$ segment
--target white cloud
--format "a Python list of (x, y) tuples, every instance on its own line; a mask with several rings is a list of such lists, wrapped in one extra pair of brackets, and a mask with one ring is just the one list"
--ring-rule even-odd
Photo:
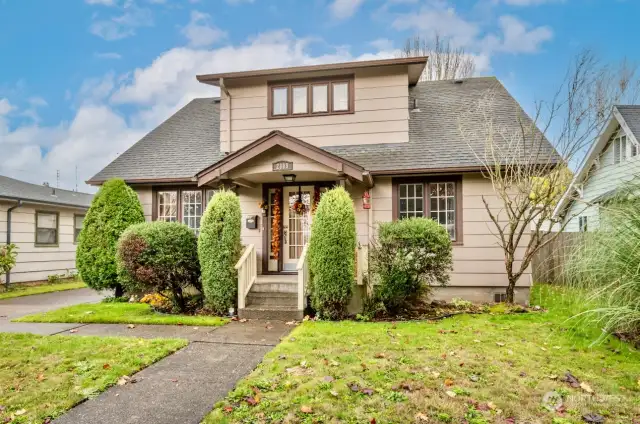
[(191, 17), (190, 21), (181, 31), (184, 36), (189, 40), (189, 45), (196, 47), (202, 47), (209, 46), (218, 41), (226, 37), (226, 32), (211, 24), (211, 15), (194, 10), (191, 13)]
[(107, 19), (96, 20), (91, 24), (90, 29), (91, 33), (108, 41), (118, 40), (135, 35), (137, 28), (153, 26), (153, 17), (151, 11), (147, 9), (138, 7), (132, 3), (125, 4), (123, 14)]
[[(71, 121), (45, 127), (35, 123), (9, 130), (9, 126), (3, 121), (13, 115), (0, 116), (0, 149), (7, 158), (0, 162), (0, 174), (38, 183), (45, 181), (55, 182), (56, 170), (61, 172), (61, 188), (75, 187), (75, 169), (77, 165), (81, 190), (94, 190), (83, 183), (161, 122), (194, 98), (218, 96), (218, 89), (197, 83), (195, 74), (227, 71), (302, 65), (390, 57), (394, 53), (386, 51), (354, 57), (344, 47), (324, 55), (312, 55), (309, 51), (310, 39), (298, 39), (290, 30), (280, 30), (261, 34), (239, 45), (230, 45), (213, 49), (178, 47), (166, 51), (148, 65), (122, 75), (107, 74), (101, 77), (87, 79), (70, 100), (77, 111)], [(0, 101), (0, 111), (7, 113), (13, 109), (6, 98)]]
[(97, 58), (102, 59), (109, 59), (118, 60), (122, 58), (121, 54), (114, 52), (105, 52), (101, 53), (96, 53), (93, 55)]
[(0, 117), (6, 115), (15, 108), (11, 105), (8, 99), (4, 98), (0, 98)]
[(334, 0), (330, 6), (330, 10), (332, 14), (332, 16), (338, 19), (345, 19), (349, 18), (355, 14), (359, 8), (364, 2), (364, 0)]
[(553, 39), (553, 32), (548, 26), (542, 26), (530, 29), (528, 24), (513, 16), (506, 15), (499, 18), (499, 22), (502, 32), (502, 36), (488, 35), (484, 41), (487, 50), (492, 51), (498, 51), (508, 53), (535, 53), (539, 51), (542, 44)]
[(85, 4), (86, 3), (90, 5), (98, 5), (109, 6), (113, 6), (116, 4), (116, 0), (85, 0)]
[(389, 51), (394, 50), (394, 43), (392, 40), (385, 38), (379, 38), (375, 40), (374, 40), (369, 43), (370, 45), (378, 50)]

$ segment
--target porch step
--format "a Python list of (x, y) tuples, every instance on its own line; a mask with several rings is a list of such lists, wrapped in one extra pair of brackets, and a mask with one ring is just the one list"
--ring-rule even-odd
[(255, 319), (276, 320), (287, 321), (298, 320), (298, 321), (303, 319), (303, 311), (299, 310), (295, 307), (281, 306), (270, 306), (266, 307), (258, 306), (248, 306), (243, 309), (240, 309), (238, 314), (240, 319)]
[(252, 293), (297, 293), (298, 288), (297, 275), (258, 275), (256, 281), (253, 285), (250, 291)]
[(256, 306), (269, 307), (274, 306), (291, 307), (293, 308), (297, 306), (297, 293), (293, 292), (256, 292), (250, 291), (246, 299), (247, 306)]

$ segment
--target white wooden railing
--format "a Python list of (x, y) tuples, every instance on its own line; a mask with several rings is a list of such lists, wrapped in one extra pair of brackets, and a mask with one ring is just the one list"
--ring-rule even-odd
[(309, 277), (309, 267), (307, 258), (308, 244), (306, 244), (303, 249), (301, 256), (298, 261), (296, 268), (298, 275), (298, 294), (297, 305), (299, 310), (303, 310), (306, 306), (306, 289), (308, 285)]
[(235, 268), (238, 272), (238, 309), (245, 309), (246, 297), (255, 281), (257, 280), (257, 261), (255, 245), (251, 244), (246, 247), (244, 253), (235, 266)]

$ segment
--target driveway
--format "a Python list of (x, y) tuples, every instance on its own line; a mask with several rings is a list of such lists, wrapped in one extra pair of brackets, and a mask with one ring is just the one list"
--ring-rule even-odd
[(10, 323), (11, 320), (22, 316), (54, 310), (63, 307), (83, 303), (96, 303), (100, 301), (109, 294), (108, 292), (98, 293), (91, 289), (87, 288), (69, 290), (0, 300), (0, 332), (5, 331), (12, 331), (31, 332), (35, 334), (52, 334), (78, 326), (78, 324), (38, 324)]

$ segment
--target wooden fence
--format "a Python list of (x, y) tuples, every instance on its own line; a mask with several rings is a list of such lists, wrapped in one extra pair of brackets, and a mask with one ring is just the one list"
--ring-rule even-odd
[(547, 238), (555, 237), (555, 239), (538, 251), (532, 261), (533, 282), (542, 282), (556, 284), (561, 284), (566, 282), (565, 266), (576, 246), (580, 244), (584, 236), (584, 233), (572, 233), (562, 232), (564, 233), (548, 235)]

